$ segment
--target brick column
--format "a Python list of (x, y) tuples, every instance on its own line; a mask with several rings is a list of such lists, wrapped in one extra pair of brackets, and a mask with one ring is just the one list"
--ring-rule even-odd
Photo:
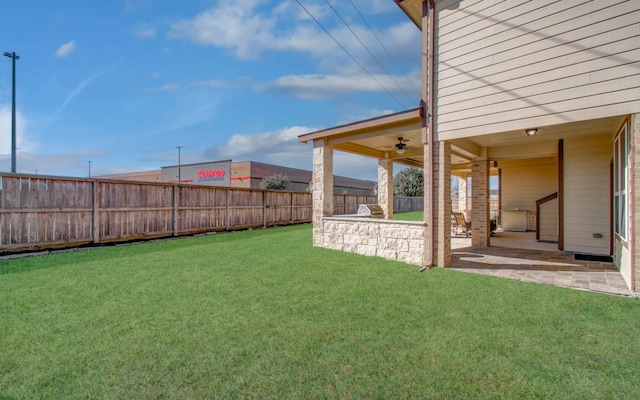
[(472, 232), (472, 246), (490, 246), (490, 241), (489, 198), (490, 194), (489, 187), (489, 162), (486, 160), (474, 160), (471, 165), (472, 173), (472, 208), (471, 212)]
[(631, 181), (631, 215), (631, 234), (632, 252), (631, 257), (632, 267), (631, 271), (633, 276), (631, 277), (633, 284), (632, 291), (636, 293), (640, 293), (640, 235), (637, 233), (640, 228), (640, 114), (633, 114), (631, 120), (631, 151), (632, 163), (630, 173), (632, 174)]
[(323, 139), (319, 139), (313, 141), (313, 172), (312, 181), (313, 215), (312, 219), (313, 223), (313, 245), (323, 247), (324, 243), (323, 216), (332, 216), (334, 211), (333, 192), (333, 151), (330, 147), (326, 146)]
[(444, 141), (435, 141), (433, 148), (434, 153), (433, 160), (434, 222), (432, 233), (435, 239), (434, 246), (434, 265), (440, 267), (447, 267), (451, 265), (451, 143)]
[(378, 187), (377, 192), (378, 203), (383, 210), (385, 219), (392, 219), (393, 215), (393, 164), (392, 160), (380, 159), (378, 162), (378, 181), (377, 183)]

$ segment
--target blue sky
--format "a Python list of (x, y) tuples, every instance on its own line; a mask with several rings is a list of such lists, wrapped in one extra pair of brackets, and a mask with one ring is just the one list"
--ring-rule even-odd
[[(258, 161), (311, 170), (311, 148), (296, 141), (299, 134), (415, 107), (419, 100), (420, 72), (420, 33), (392, 0), (245, 0), (229, 1), (201, 0), (136, 0), (116, 1), (60, 0), (4, 0), (0, 35), (1, 51), (17, 53), (17, 172), (86, 177), (90, 160), (92, 175), (139, 171), (177, 164), (177, 146), (182, 146), (182, 163), (231, 159), (235, 161)], [(11, 59), (4, 57), (0, 67), (0, 171), (10, 171)], [(375, 160), (336, 153), (335, 174), (375, 180), (377, 172)], [(312, 19), (299, 2), (353, 55), (353, 59)]]

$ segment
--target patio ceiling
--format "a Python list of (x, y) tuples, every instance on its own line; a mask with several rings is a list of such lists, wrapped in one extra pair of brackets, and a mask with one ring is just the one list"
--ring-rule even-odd
[[(333, 149), (378, 159), (387, 159), (399, 164), (420, 168), (424, 168), (424, 146), (422, 138), (422, 120), (419, 107), (397, 113), (327, 129), (299, 136), (299, 141), (306, 143), (315, 139), (322, 139)], [(452, 155), (451, 159), (452, 169), (467, 169), (471, 160), (481, 155), (481, 147), (471, 141), (460, 139), (452, 143)], [(400, 136), (407, 147), (403, 155), (398, 155), (395, 150), (395, 146), (399, 141)]]
[[(322, 139), (333, 149), (378, 159), (387, 159), (400, 164), (420, 168), (424, 168), (424, 147), (422, 137), (422, 120), (419, 107), (397, 113), (361, 121), (299, 136), (299, 141), (304, 142)], [(536, 135), (531, 137), (526, 135), (524, 130), (501, 132), (493, 134), (460, 138), (452, 138), (447, 141), (451, 144), (451, 166), (453, 174), (470, 172), (470, 161), (479, 157), (485, 157), (492, 161), (546, 157), (557, 155), (557, 145), (559, 138), (580, 137), (612, 133), (621, 122), (621, 117), (606, 118), (540, 127)], [(400, 136), (407, 147), (405, 153), (399, 156), (394, 149)]]
[[(422, 119), (419, 113), (419, 107), (401, 112), (371, 119), (357, 122), (299, 136), (299, 141), (306, 143), (311, 140), (318, 139), (324, 139), (329, 146), (338, 150), (379, 159), (389, 159), (401, 164), (423, 168)], [(395, 150), (395, 146), (398, 142), (399, 137), (403, 137), (403, 142), (407, 144), (407, 149), (403, 155), (398, 155)]]
[[(536, 127), (538, 130), (535, 136), (530, 137), (525, 134), (524, 130), (501, 132), (493, 134), (465, 138), (464, 140), (481, 147), (487, 148), (487, 158), (496, 161), (514, 159), (546, 157), (557, 154), (557, 143), (561, 139), (599, 135), (611, 135), (622, 122), (625, 117), (610, 117), (597, 119), (546, 126)], [(452, 139), (451, 143), (456, 143), (458, 139)]]

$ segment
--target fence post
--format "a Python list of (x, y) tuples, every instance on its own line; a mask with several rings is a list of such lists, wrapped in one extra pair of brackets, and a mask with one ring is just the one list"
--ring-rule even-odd
[(262, 192), (263, 196), (262, 195), (263, 203), (263, 228), (266, 228), (267, 226), (267, 213), (266, 209), (267, 209), (266, 197), (267, 191), (265, 190)]
[(99, 235), (99, 226), (100, 222), (99, 213), (99, 189), (98, 187), (99, 183), (97, 180), (93, 180), (92, 185), (92, 208), (93, 212), (92, 219), (92, 227), (93, 243), (95, 244), (99, 243), (100, 238)]
[(226, 193), (225, 208), (225, 222), (226, 230), (229, 231), (230, 229), (230, 214), (229, 216), (230, 210), (229, 204), (230, 198), (230, 192), (229, 188), (224, 189)]
[(295, 223), (294, 222), (294, 192), (291, 192), (290, 194), (290, 198), (291, 214), (290, 212), (291, 218), (291, 224)]
[(178, 236), (178, 212), (179, 206), (178, 208), (179, 202), (179, 186), (175, 185), (173, 185), (173, 203), (172, 220), (172, 224), (173, 236)]

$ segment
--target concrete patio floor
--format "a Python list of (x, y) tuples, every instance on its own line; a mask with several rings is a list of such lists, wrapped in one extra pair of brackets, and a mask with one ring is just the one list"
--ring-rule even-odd
[(570, 288), (623, 296), (628, 296), (632, 295), (621, 275), (612, 263), (604, 262), (575, 260), (574, 253), (557, 251), (557, 244), (536, 242), (534, 232), (519, 233), (511, 232), (502, 232), (491, 238), (492, 247), (484, 248), (471, 248), (471, 239), (461, 238), (452, 238), (452, 264), (449, 269), (466, 272)]

